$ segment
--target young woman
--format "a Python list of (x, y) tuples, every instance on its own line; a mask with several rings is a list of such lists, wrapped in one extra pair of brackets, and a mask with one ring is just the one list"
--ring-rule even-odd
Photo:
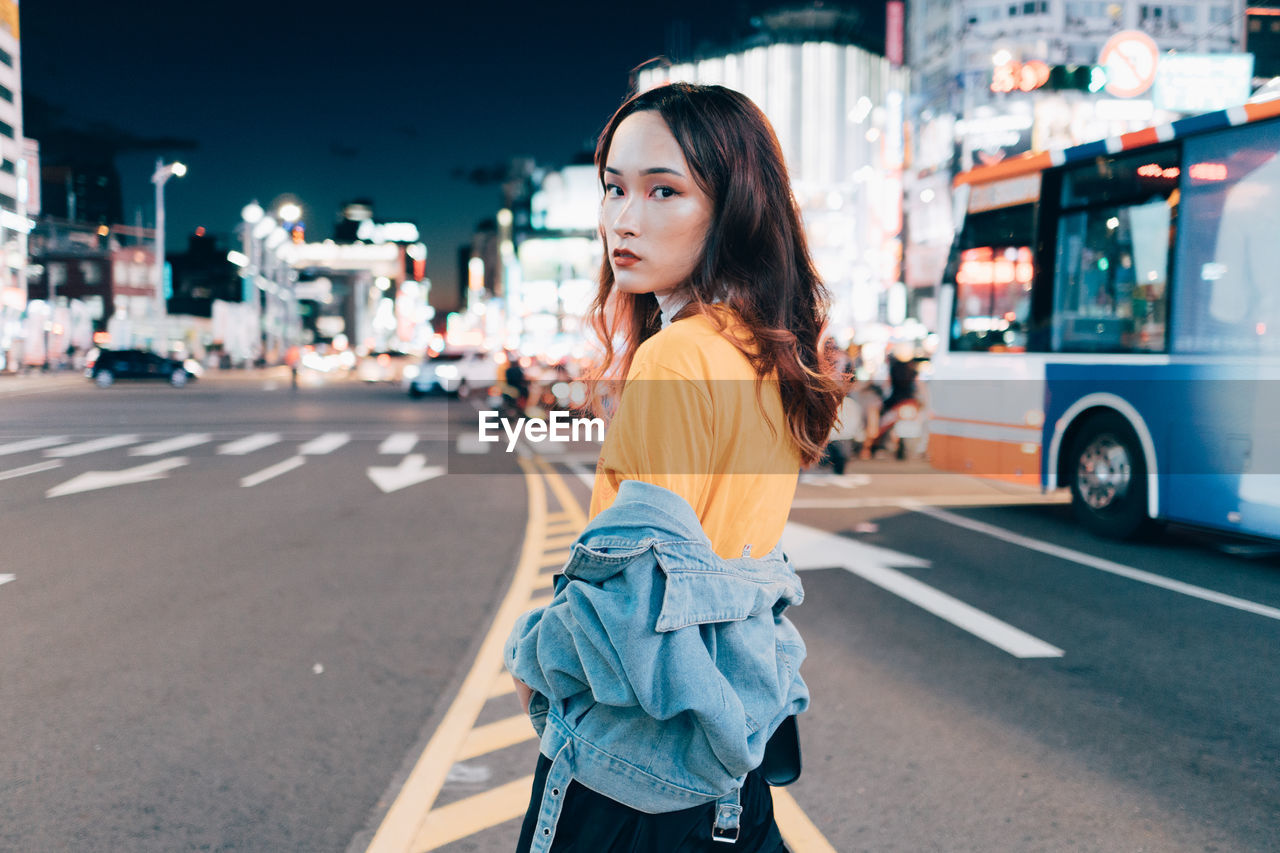
[(605, 249), (600, 288), (589, 317), (604, 344), (603, 383), (625, 377), (597, 468), (588, 527), (579, 539), (550, 606), (523, 616), (508, 641), (506, 660), (543, 743), (519, 851), (741, 851), (785, 851), (773, 818), (771, 794), (757, 771), (768, 737), (787, 715), (804, 709), (809, 696), (798, 673), (804, 645), (781, 611), (803, 598), (799, 581), (778, 548), (801, 467), (819, 459), (843, 392), (818, 350), (827, 297), (811, 263), (777, 139), (763, 114), (747, 97), (723, 87), (671, 84), (632, 97), (616, 112), (601, 135), (595, 158), (604, 191), (599, 225)]

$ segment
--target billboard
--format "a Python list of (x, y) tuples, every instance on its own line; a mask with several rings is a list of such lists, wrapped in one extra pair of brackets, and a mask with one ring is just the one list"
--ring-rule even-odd
[(1158, 65), (1154, 87), (1154, 99), (1157, 109), (1186, 113), (1201, 113), (1224, 109), (1244, 104), (1250, 96), (1255, 57), (1250, 53), (1228, 54), (1191, 54), (1181, 53), (1162, 56)]

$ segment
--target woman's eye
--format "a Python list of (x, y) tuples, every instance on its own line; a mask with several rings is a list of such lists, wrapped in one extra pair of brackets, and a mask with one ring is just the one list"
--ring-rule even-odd
[(604, 188), (606, 197), (619, 197), (621, 194), (621, 189), (619, 186), (612, 184), (606, 184)]
[(659, 186), (654, 188), (654, 193), (660, 198), (671, 198), (677, 195), (677, 194), (672, 188), (664, 186)]

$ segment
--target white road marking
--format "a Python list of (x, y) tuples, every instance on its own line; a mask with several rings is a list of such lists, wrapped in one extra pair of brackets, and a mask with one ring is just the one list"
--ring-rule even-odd
[(0, 472), (0, 480), (10, 479), (55, 469), (61, 467), (64, 463), (58, 460), (44, 461), (46, 462), (37, 463), (23, 467)]
[(442, 466), (425, 466), (426, 456), (421, 454), (412, 454), (405, 457), (398, 467), (371, 467), (367, 469), (367, 475), (385, 494), (439, 477), (446, 472)]
[(172, 457), (128, 469), (116, 471), (92, 471), (81, 474), (64, 483), (49, 489), (46, 493), (46, 497), (51, 498), (123, 485), (140, 483), (165, 478), (169, 471), (187, 464), (188, 460), (184, 457)]
[(297, 468), (305, 464), (305, 457), (299, 455), (290, 458), (241, 479), (239, 484), (243, 487), (253, 487)]
[(17, 577), (13, 574), (0, 574), (0, 585), (10, 582), (14, 581)]
[(341, 447), (350, 441), (350, 435), (345, 433), (326, 433), (301, 445), (298, 452), (302, 455), (325, 455)]
[(1050, 658), (1063, 656), (1064, 651), (888, 566), (928, 567), (929, 562), (916, 557), (858, 542), (836, 534), (792, 522), (788, 522), (782, 538), (783, 548), (798, 570), (840, 567), (920, 607), (1018, 658)]
[(1028, 496), (989, 494), (985, 495), (941, 495), (916, 498), (902, 497), (837, 497), (795, 498), (792, 504), (792, 509), (843, 508), (876, 508), (887, 507), (904, 508), (904, 502), (911, 502), (923, 506), (955, 506), (959, 507), (976, 506), (1051, 505), (1059, 505), (1069, 502), (1069, 496), (1049, 495), (1032, 495)]
[(135, 456), (157, 456), (176, 451), (183, 450), (206, 443), (212, 440), (212, 436), (208, 434), (185, 434), (130, 449), (129, 454)]
[(460, 454), (477, 455), (488, 454), (492, 443), (481, 442), (477, 435), (468, 431), (458, 436), (455, 441), (455, 452)]
[(217, 448), (217, 453), (221, 455), (245, 455), (272, 445), (282, 440), (279, 433), (256, 433), (223, 445)]
[(0, 446), (0, 456), (43, 449), (66, 443), (69, 439), (64, 436), (53, 436), (51, 437), (43, 437), (14, 442)]
[(1280, 609), (1261, 604), (1162, 576), (1079, 551), (1011, 532), (999, 527), (963, 517), (947, 511), (904, 501), (904, 507), (944, 522), (980, 533), (1032, 550), (1115, 575), (1221, 605), (1273, 619), (1280, 620)]
[(140, 440), (138, 435), (113, 435), (43, 451), (46, 457), (63, 458), (83, 455), (133, 444)]
[(419, 440), (417, 434), (400, 432), (389, 435), (379, 446), (378, 453), (384, 455), (403, 455), (411, 452)]

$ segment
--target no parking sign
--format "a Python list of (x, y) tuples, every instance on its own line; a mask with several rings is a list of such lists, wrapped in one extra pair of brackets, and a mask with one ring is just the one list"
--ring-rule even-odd
[(1160, 51), (1153, 39), (1141, 31), (1131, 30), (1118, 33), (1105, 43), (1098, 62), (1106, 69), (1107, 81), (1105, 91), (1113, 96), (1122, 98), (1135, 97), (1147, 91), (1155, 81)]

